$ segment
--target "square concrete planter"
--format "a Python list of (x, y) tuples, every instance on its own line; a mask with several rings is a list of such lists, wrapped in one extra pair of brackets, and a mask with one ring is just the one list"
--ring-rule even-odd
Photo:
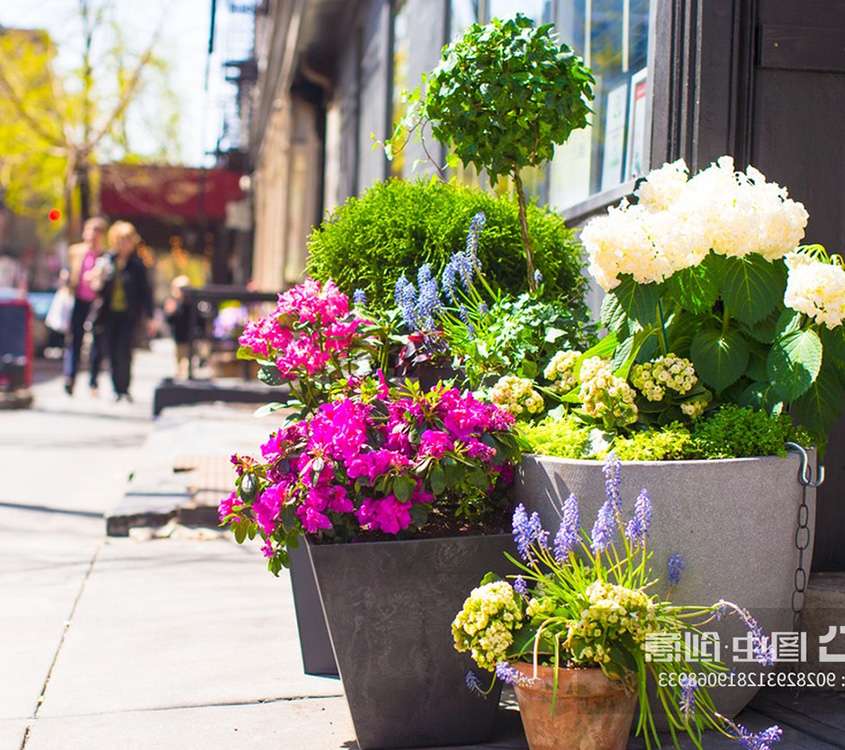
[[(791, 607), (799, 555), (796, 545), (797, 524), (803, 489), (798, 480), (801, 459), (796, 453), (787, 456), (693, 461), (641, 461), (621, 462), (621, 495), (625, 520), (631, 515), (636, 497), (642, 488), (647, 488), (654, 512), (648, 542), (652, 571), (662, 582), (652, 593), (667, 594), (668, 557), (679, 552), (685, 567), (670, 599), (677, 604), (709, 606), (723, 598), (751, 611), (766, 633), (791, 631), (793, 614)], [(538, 511), (544, 526), (553, 536), (560, 524), (562, 502), (573, 492), (579, 500), (582, 525), (589, 531), (606, 496), (602, 462), (523, 455), (515, 486), (515, 497), (529, 512)], [(756, 663), (731, 663), (732, 640), (747, 633), (737, 618), (729, 617), (706, 628), (719, 633), (722, 646), (722, 660), (741, 671), (761, 672), (768, 669)], [(709, 691), (720, 713), (733, 718), (754, 696), (757, 687), (729, 687)], [(811, 567), (815, 518), (815, 489), (807, 488), (808, 528), (803, 533), (808, 543), (803, 562), (807, 573)]]
[(488, 571), (504, 576), (512, 570), (503, 553), (515, 554), (511, 535), (504, 535), (339, 544), (308, 545), (339, 671), (361, 750), (459, 745), (486, 741), (491, 734), (498, 703), (498, 690), (483, 699), (469, 691), (465, 682), (466, 671), (475, 667), (468, 655), (454, 651), (451, 624), (470, 592)]

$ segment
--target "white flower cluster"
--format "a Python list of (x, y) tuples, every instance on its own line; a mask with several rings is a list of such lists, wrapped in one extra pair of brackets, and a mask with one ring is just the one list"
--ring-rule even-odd
[(786, 256), (785, 261), (789, 269), (787, 285), (784, 297), (784, 304), (791, 309), (801, 312), (832, 329), (840, 325), (845, 317), (845, 270), (837, 263), (826, 263), (803, 253), (792, 253)]
[(636, 643), (644, 643), (647, 635), (658, 630), (655, 603), (640, 589), (631, 589), (601, 581), (595, 581), (588, 586), (585, 591), (589, 604), (581, 613), (581, 619), (569, 624), (565, 645), (570, 648), (578, 641), (588, 644), (581, 652), (573, 655), (578, 662), (610, 662), (608, 651), (617, 639), (627, 633), (631, 635)]
[(680, 160), (653, 171), (638, 191), (638, 202), (635, 206), (624, 200), (618, 207), (610, 208), (607, 215), (593, 219), (582, 231), (581, 238), (590, 260), (589, 271), (606, 292), (618, 286), (620, 274), (631, 274), (637, 283), (660, 282), (681, 269), (696, 265), (710, 252), (738, 258), (756, 252), (768, 260), (775, 260), (794, 250), (803, 237), (808, 215), (803, 205), (788, 198), (786, 189), (767, 181), (759, 171), (749, 166), (745, 173), (734, 171), (733, 158), (725, 156), (687, 181), (687, 166)]
[(638, 416), (638, 410), (634, 403), (635, 392), (627, 382), (621, 378), (614, 376), (609, 361), (599, 357), (592, 357), (582, 362), (580, 374), (581, 385), (579, 395), (584, 412), (589, 416), (619, 423), (624, 424), (635, 422)]
[(697, 377), (692, 362), (671, 353), (652, 362), (634, 366), (631, 376), (631, 383), (650, 401), (658, 402), (664, 398), (667, 388), (672, 390), (682, 395), (690, 391), (697, 381)]
[(533, 389), (533, 381), (511, 375), (500, 377), (490, 393), (491, 401), (504, 410), (509, 412), (519, 418), (524, 415), (537, 414), (543, 411), (545, 405), (542, 396)]
[(552, 385), (553, 389), (565, 394), (572, 389), (577, 383), (574, 370), (577, 359), (581, 356), (581, 352), (573, 350), (571, 351), (558, 351), (544, 370), (544, 376), (548, 381), (552, 381)]
[(481, 668), (493, 670), (498, 663), (506, 659), (508, 649), (513, 641), (512, 631), (519, 626), (523, 618), (522, 612), (516, 595), (511, 585), (505, 581), (496, 581), (473, 589), (451, 626), (456, 649), (461, 652), (470, 651), (472, 658)]

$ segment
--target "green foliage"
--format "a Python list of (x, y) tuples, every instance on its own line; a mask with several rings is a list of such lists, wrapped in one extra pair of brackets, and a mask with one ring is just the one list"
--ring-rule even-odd
[(772, 415), (734, 404), (725, 404), (709, 418), (696, 422), (694, 433), (694, 447), (689, 458), (735, 458), (786, 454), (785, 442), (791, 441), (808, 447), (813, 441), (804, 430), (795, 427), (787, 414)]
[(468, 314), (473, 333), (461, 320), (443, 319), (444, 341), (462, 369), (471, 388), (477, 388), (492, 375), (498, 377), (509, 374), (533, 380), (539, 376), (554, 353), (562, 349), (584, 349), (594, 343), (593, 325), (587, 323), (587, 314), (582, 308), (560, 300), (546, 302), (529, 293), (525, 293), (516, 298), (502, 297), (486, 313), (468, 305)]
[(555, 144), (563, 143), (572, 131), (586, 126), (594, 79), (569, 47), (558, 42), (550, 24), (534, 28), (533, 21), (519, 13), (516, 18), (502, 22), (496, 18), (487, 26), (471, 25), (462, 38), (444, 50), (444, 58), (428, 78), (423, 113), (432, 124), (432, 132), (439, 141), (452, 146), (464, 165), (472, 164), (480, 171), (484, 168), (493, 183), (500, 176), (511, 174), (526, 166), (541, 164), (553, 156)]
[[(394, 180), (376, 183), (359, 197), (350, 199), (331, 214), (309, 237), (308, 274), (321, 281), (331, 279), (349, 296), (358, 288), (364, 289), (370, 309), (381, 310), (394, 306), (394, 283), (402, 273), (411, 278), (422, 263), (429, 262), (437, 275), (451, 255), (465, 246), (467, 229), (473, 216), (481, 210), (486, 214), (486, 225), (479, 239), (478, 256), (488, 281), (495, 288), (516, 296), (527, 289), (517, 206), (507, 199), (478, 190), (432, 179), (428, 181), (408, 181)], [(562, 296), (574, 313), (581, 314), (585, 309), (582, 300), (585, 282), (581, 274), (581, 256), (572, 232), (557, 215), (536, 206), (529, 206), (528, 210), (535, 247), (536, 265), (543, 275), (545, 298), (552, 299)]]
[(553, 457), (574, 459), (583, 458), (587, 454), (590, 443), (590, 428), (579, 421), (570, 413), (561, 418), (550, 415), (536, 423), (524, 422), (518, 423), (516, 430), (525, 443), (527, 452)]
[(678, 423), (673, 423), (660, 428), (652, 428), (635, 432), (629, 437), (619, 436), (613, 441), (612, 450), (620, 460), (638, 461), (680, 460), (692, 457), (690, 452), (694, 452), (693, 440), (689, 429)]

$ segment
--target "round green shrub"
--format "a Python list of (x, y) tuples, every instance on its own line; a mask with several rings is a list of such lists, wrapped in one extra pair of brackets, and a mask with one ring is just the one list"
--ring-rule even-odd
[[(420, 265), (428, 262), (437, 276), (453, 253), (465, 247), (467, 231), (473, 216), (483, 210), (487, 221), (479, 237), (478, 254), (485, 275), (493, 287), (517, 295), (528, 289), (517, 204), (509, 198), (433, 178), (414, 181), (392, 180), (376, 183), (360, 196), (351, 198), (332, 213), (309, 237), (308, 274), (321, 281), (331, 279), (348, 295), (358, 288), (365, 290), (369, 306), (374, 310), (393, 307), (395, 281), (403, 274), (413, 281)], [(560, 217), (548, 210), (533, 205), (528, 207), (529, 222), (535, 247), (536, 263), (544, 279), (544, 296), (548, 299), (565, 296), (573, 309), (583, 310), (584, 279), (579, 245)]]

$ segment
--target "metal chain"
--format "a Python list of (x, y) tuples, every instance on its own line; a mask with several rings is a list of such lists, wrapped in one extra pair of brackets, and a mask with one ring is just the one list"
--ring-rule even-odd
[(798, 561), (794, 576), (794, 588), (792, 596), (791, 606), (793, 613), (793, 632), (797, 632), (800, 615), (803, 609), (808, 578), (808, 573), (804, 566), (804, 555), (810, 544), (811, 534), (809, 527), (810, 514), (807, 499), (808, 489), (820, 486), (824, 480), (824, 467), (819, 467), (818, 477), (814, 480), (812, 467), (806, 450), (797, 444), (788, 442), (785, 447), (790, 451), (799, 453), (802, 460), (797, 479), (802, 486), (802, 499), (798, 507), (797, 518), (797, 525), (794, 537), (794, 543), (798, 553)]

